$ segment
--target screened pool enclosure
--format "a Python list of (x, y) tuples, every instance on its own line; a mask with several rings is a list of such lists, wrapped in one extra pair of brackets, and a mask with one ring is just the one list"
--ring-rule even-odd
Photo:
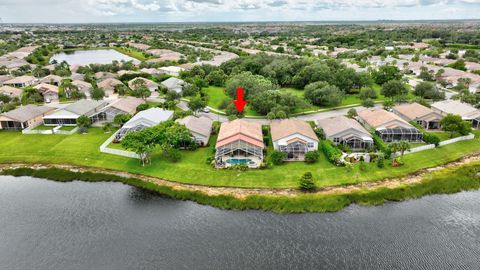
[(415, 142), (422, 141), (423, 137), (423, 135), (421, 132), (414, 128), (383, 128), (381, 129), (377, 129), (376, 131), (377, 133), (384, 142), (407, 141), (411, 142)]

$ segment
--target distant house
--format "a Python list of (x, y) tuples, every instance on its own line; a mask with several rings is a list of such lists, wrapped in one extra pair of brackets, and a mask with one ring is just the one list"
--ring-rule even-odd
[(374, 129), (383, 141), (387, 142), (400, 141), (404, 140), (412, 142), (422, 141), (423, 137), (423, 134), (410, 124), (401, 118), (397, 115), (382, 109), (367, 109), (358, 113), (358, 121), (364, 125), (365, 127)]
[(176, 122), (185, 125), (188, 130), (189, 130), (197, 143), (201, 146), (205, 146), (208, 144), (211, 133), (213, 121), (209, 118), (204, 116), (200, 117), (188, 116), (182, 119), (177, 119)]
[(91, 95), (90, 91), (94, 88), (93, 87), (90, 83), (84, 81), (78, 80), (73, 80), (72, 83), (72, 85), (75, 85), (78, 89), (80, 92), (84, 93), (87, 98), (89, 98)]
[(263, 161), (263, 153), (264, 147), (262, 130), (260, 124), (245, 121), (245, 120), (238, 119), (230, 122), (222, 123), (217, 140), (215, 158), (216, 166), (219, 168), (227, 167), (237, 165), (246, 165), (252, 168), (256, 168), (260, 166)]
[(170, 78), (161, 82), (161, 85), (170, 91), (173, 91), (178, 93), (182, 93), (184, 85), (186, 85), (186, 82), (180, 79), (173, 77)]
[(83, 81), (85, 77), (85, 75), (84, 74), (76, 73), (72, 73), (72, 75), (70, 77), (72, 81), (77, 80)]
[(63, 108), (58, 110), (51, 114), (47, 115), (43, 117), (44, 124), (50, 126), (58, 126), (62, 125), (71, 126), (76, 126), (76, 120), (81, 116), (85, 116), (89, 117), (92, 123), (105, 120), (101, 113), (108, 103), (102, 101), (98, 101), (82, 99)]
[(160, 71), (165, 74), (173, 76), (179, 76), (180, 72), (185, 71), (185, 69), (181, 67), (175, 66), (166, 66), (168, 67), (163, 67), (159, 68)]
[(35, 86), (33, 87), (36, 89), (41, 93), (44, 99), (44, 102), (48, 103), (53, 102), (58, 102), (59, 100), (59, 89), (57, 86), (50, 84), (46, 83), (42, 83)]
[(115, 90), (115, 86), (124, 84), (119, 80), (114, 78), (108, 78), (103, 80), (98, 83), (97, 84), (98, 87), (104, 90), (105, 94), (107, 97), (113, 95)]
[(139, 80), (143, 81), (148, 89), (152, 92), (156, 91), (159, 87), (159, 84), (156, 83), (148, 79), (142, 77), (138, 77), (129, 81), (128, 84), (129, 88), (136, 90), (135, 87), (135, 81)]
[(344, 116), (340, 116), (331, 118), (323, 119), (317, 121), (318, 125), (323, 131), (325, 135), (326, 139), (330, 140), (336, 145), (345, 145), (349, 147), (353, 151), (364, 151), (370, 149), (374, 144), (372, 137), (368, 131), (359, 123), (353, 119), (348, 118)]
[(48, 114), (55, 110), (53, 108), (45, 106), (39, 106), (30, 104), (28, 105), (19, 107), (11, 111), (4, 113), (0, 114), (0, 129), (5, 130), (22, 130), (28, 128), (32, 128), (37, 126), (43, 123), (43, 117)]
[(39, 83), (44, 83), (53, 85), (57, 86), (61, 86), (60, 85), (63, 79), (62, 77), (55, 75), (47, 75), (47, 76), (39, 80)]
[(13, 77), (10, 75), (0, 75), (0, 86), (3, 86), (4, 82), (12, 79)]
[(408, 122), (413, 121), (425, 129), (432, 130), (436, 130), (440, 128), (440, 122), (442, 118), (441, 114), (435, 112), (431, 109), (417, 103), (409, 103), (405, 104), (398, 105), (393, 108), (393, 112)]
[(468, 121), (472, 123), (472, 128), (480, 129), (480, 110), (477, 109), (469, 104), (456, 100), (447, 100), (443, 101), (437, 102), (431, 105), (432, 110), (444, 116), (448, 114), (460, 115), (464, 121)]
[(2, 94), (8, 96), (12, 98), (19, 98), (19, 100), (22, 96), (23, 90), (21, 89), (9, 86), (1, 86), (0, 89), (0, 94)]
[(3, 83), (5, 85), (9, 85), (15, 87), (22, 88), (35, 84), (37, 80), (35, 77), (31, 76), (23, 75), (25, 76), (16, 77), (12, 79), (8, 80)]
[(110, 78), (116, 78), (117, 75), (113, 73), (109, 72), (99, 72), (95, 73), (95, 78), (98, 80), (102, 80)]
[(164, 110), (159, 108), (152, 108), (145, 110), (138, 113), (122, 126), (122, 128), (116, 133), (115, 138), (116, 141), (120, 141), (125, 135), (131, 132), (139, 131), (149, 127), (155, 126), (165, 121), (171, 120), (173, 117), (173, 111)]
[(298, 120), (289, 120), (274, 121), (271, 125), (271, 133), (273, 144), (275, 150), (287, 153), (286, 161), (303, 161), (307, 152), (318, 150), (318, 139), (312, 127), (306, 122)]
[(123, 114), (134, 115), (136, 112), (136, 108), (140, 105), (144, 103), (145, 103), (145, 101), (141, 99), (133, 97), (124, 97), (126, 98), (121, 98), (113, 102), (103, 109), (105, 110), (101, 113), (105, 115), (101, 118), (106, 120), (105, 121), (111, 122), (114, 120), (115, 116), (119, 114)]

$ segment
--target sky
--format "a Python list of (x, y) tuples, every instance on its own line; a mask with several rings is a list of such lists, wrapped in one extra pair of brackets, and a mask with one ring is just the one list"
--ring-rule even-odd
[(233, 22), (252, 21), (304, 21), (397, 20), (468, 19), (480, 19), (480, 0), (336, 0), (198, 0), (0, 0), (0, 17), (4, 23), (76, 23), (129, 22)]

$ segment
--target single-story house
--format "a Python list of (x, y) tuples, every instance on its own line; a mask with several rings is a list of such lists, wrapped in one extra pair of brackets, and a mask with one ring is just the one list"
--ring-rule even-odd
[(357, 118), (359, 122), (369, 129), (374, 129), (383, 141), (387, 142), (400, 141), (405, 140), (411, 142), (415, 142), (422, 141), (424, 135), (413, 126), (395, 114), (382, 109), (365, 109), (367, 110), (360, 111)]
[(263, 141), (263, 137), (261, 125), (256, 123), (250, 122), (241, 119), (237, 119), (233, 121), (222, 123), (217, 140), (215, 158), (216, 166), (222, 168), (237, 165), (246, 165), (252, 168), (258, 168), (262, 163), (264, 158), (263, 153), (265, 146)]
[(371, 134), (359, 123), (353, 119), (342, 116), (330, 118), (325, 119), (321, 119), (317, 121), (318, 127), (322, 129), (325, 135), (326, 139), (330, 140), (336, 145), (345, 145), (349, 147), (351, 151), (362, 151), (369, 150), (374, 144)]
[(39, 83), (45, 83), (57, 86), (61, 86), (60, 85), (63, 79), (62, 77), (55, 75), (50, 74), (52, 75), (47, 75), (47, 76), (39, 80)]
[(170, 91), (174, 91), (178, 93), (182, 93), (183, 89), (183, 87), (186, 83), (186, 82), (180, 79), (173, 77), (170, 78), (161, 82), (161, 85), (166, 88)]
[(185, 125), (186, 127), (191, 133), (196, 142), (201, 146), (205, 146), (208, 144), (212, 129), (213, 121), (209, 118), (204, 116), (200, 117), (188, 116), (182, 119), (177, 119), (176, 122)]
[(174, 112), (172, 111), (166, 110), (159, 108), (151, 108), (146, 110), (145, 110), (138, 113), (122, 126), (122, 128), (116, 133), (115, 138), (116, 141), (120, 141), (125, 135), (131, 132), (139, 131), (149, 127), (155, 126), (165, 121), (172, 120)]
[(413, 121), (425, 129), (432, 130), (436, 130), (440, 129), (440, 122), (442, 118), (441, 114), (438, 113), (429, 108), (417, 103), (409, 103), (405, 104), (398, 105), (393, 108), (393, 112), (408, 122)]
[(113, 94), (114, 94), (115, 88), (116, 85), (120, 85), (124, 84), (119, 80), (114, 78), (107, 78), (97, 83), (97, 86), (105, 91), (105, 94), (107, 97)]
[(57, 86), (50, 84), (46, 83), (42, 83), (35, 86), (33, 87), (36, 89), (41, 93), (46, 103), (54, 102), (58, 102), (59, 100), (59, 89)]
[(0, 114), (0, 129), (5, 130), (22, 130), (28, 128), (32, 128), (37, 126), (43, 123), (43, 117), (48, 114), (54, 111), (54, 108), (49, 107), (45, 106), (39, 106), (30, 104), (28, 105), (19, 107), (11, 111), (4, 113)]
[(303, 161), (307, 152), (318, 150), (318, 139), (312, 127), (306, 122), (298, 120), (293, 120), (289, 119), (285, 120), (276, 121), (271, 124), (271, 133), (273, 144), (275, 150), (287, 153), (286, 161)]
[(480, 110), (474, 107), (469, 104), (456, 100), (446, 100), (444, 101), (440, 101), (432, 104), (431, 106), (432, 110), (444, 116), (448, 114), (453, 114), (461, 116), (463, 120), (468, 121), (472, 123), (472, 127), (476, 129), (480, 129)]
[(104, 121), (103, 115), (101, 113), (108, 103), (101, 101), (89, 100), (83, 99), (71, 104), (70, 104), (63, 108), (59, 109), (53, 113), (43, 117), (44, 124), (50, 126), (58, 126), (62, 125), (71, 126), (75, 126), (77, 118), (81, 116), (86, 116), (90, 118), (93, 123), (100, 121)]
[(80, 80), (73, 80), (72, 83), (72, 85), (75, 85), (78, 89), (80, 92), (84, 93), (87, 98), (89, 98), (91, 95), (90, 91), (94, 88), (93, 87), (90, 83)]
[(85, 77), (85, 75), (83, 74), (73, 72), (70, 77), (72, 81), (76, 80), (80, 80), (83, 81)]
[(112, 102), (111, 104), (104, 108), (103, 112), (104, 116), (105, 121), (112, 122), (117, 114), (125, 114), (134, 115), (136, 112), (136, 108), (141, 104), (145, 103), (146, 102), (142, 99), (133, 97), (124, 97), (126, 98), (121, 98)]
[(162, 67), (158, 69), (164, 74), (170, 75), (173, 76), (179, 76), (180, 72), (185, 71), (185, 69), (181, 67), (175, 66), (165, 66), (167, 67)]
[(97, 72), (96, 74), (95, 72), (95, 77), (97, 80), (101, 80), (111, 78), (116, 78), (117, 75), (113, 73), (109, 72)]
[(3, 86), (4, 82), (12, 79), (14, 77), (10, 75), (0, 75), (0, 86)]
[(25, 76), (16, 77), (12, 79), (8, 80), (3, 83), (5, 85), (9, 85), (15, 87), (22, 88), (35, 84), (37, 80), (36, 78), (32, 76), (24, 75)]
[(22, 95), (23, 91), (22, 89), (17, 88), (9, 86), (1, 86), (0, 89), (0, 94), (3, 94), (8, 96), (12, 98), (18, 98), (20, 99)]
[(152, 92), (156, 91), (159, 87), (159, 84), (158, 84), (151, 80), (142, 77), (138, 77), (133, 79), (128, 82), (128, 86), (132, 89), (135, 90), (135, 81), (140, 80), (144, 81), (145, 84), (148, 89)]

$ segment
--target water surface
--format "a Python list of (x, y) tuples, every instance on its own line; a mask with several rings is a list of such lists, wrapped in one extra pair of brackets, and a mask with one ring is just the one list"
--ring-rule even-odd
[(118, 52), (118, 51), (111, 49), (104, 49), (100, 50), (82, 50), (70, 52), (63, 52), (56, 54), (52, 56), (51, 61), (55, 60), (58, 62), (66, 61), (70, 65), (77, 65), (102, 64), (111, 64), (113, 60), (120, 61), (132, 61), (136, 64), (140, 63), (140, 61), (136, 59)]
[(26, 177), (16, 178), (3, 175), (0, 179), (0, 270), (20, 269), (190, 269), (413, 269), (480, 269), (480, 192), (467, 192), (451, 195), (437, 195), (400, 203), (391, 203), (377, 207), (352, 206), (338, 213), (281, 215), (259, 211), (226, 211), (190, 202), (171, 200), (139, 189), (116, 183), (87, 183), (81, 182), (61, 183)]

